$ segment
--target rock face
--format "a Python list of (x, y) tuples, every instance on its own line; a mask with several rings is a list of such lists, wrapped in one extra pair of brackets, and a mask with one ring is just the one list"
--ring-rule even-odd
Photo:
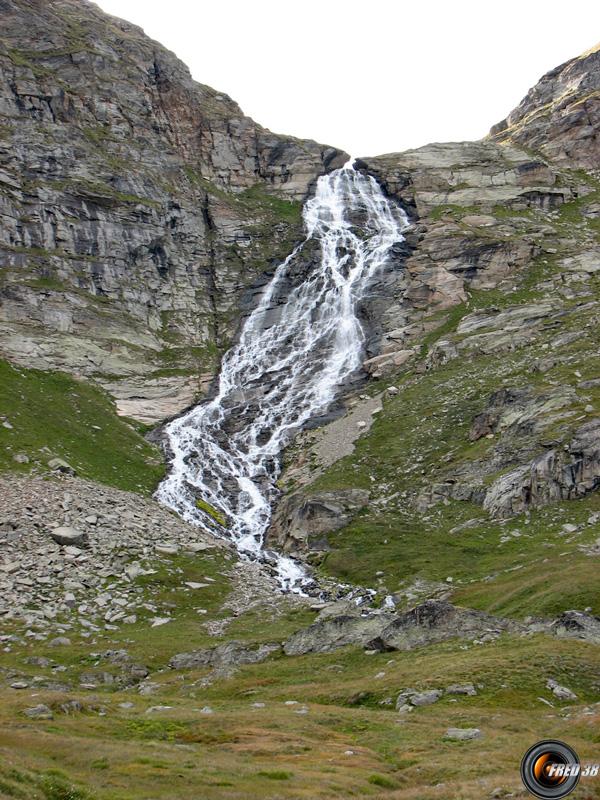
[(341, 615), (321, 617), (311, 626), (294, 634), (284, 645), (284, 651), (288, 656), (311, 652), (326, 652), (346, 645), (359, 644), (378, 651), (406, 650), (454, 638), (477, 638), (481, 641), (491, 641), (506, 630), (520, 630), (520, 625), (482, 612), (457, 607), (445, 601), (429, 600), (398, 616), (388, 612), (361, 613), (359, 609)]
[(600, 162), (600, 141), (598, 135), (600, 124), (600, 44), (588, 52), (557, 67), (544, 75), (506, 119), (494, 126), (489, 135), (497, 141), (509, 141), (535, 149), (551, 160), (570, 168), (598, 169)]
[[(358, 166), (373, 175), (409, 212), (415, 220), (415, 227), (407, 239), (413, 249), (381, 315), (381, 331), (377, 347), (381, 357), (371, 362), (377, 376), (397, 370), (412, 354), (410, 345), (436, 326), (430, 317), (467, 301), (469, 290), (509, 289), (516, 274), (544, 251), (546, 227), (533, 217), (537, 211), (550, 211), (573, 199), (580, 189), (573, 183), (558, 179), (557, 170), (547, 162), (513, 146), (503, 145), (490, 141), (427, 145), (414, 151), (358, 160)], [(499, 217), (497, 209), (507, 210)]]
[(359, 488), (344, 491), (315, 493), (308, 496), (299, 493), (288, 496), (278, 508), (268, 533), (268, 541), (287, 553), (296, 555), (305, 554), (309, 551), (323, 551), (328, 549), (326, 534), (346, 526), (359, 509), (368, 503), (369, 493)]
[[(410, 343), (432, 329), (431, 315), (467, 301), (470, 290), (497, 289), (508, 291), (521, 270), (543, 255), (548, 245), (544, 238), (552, 231), (538, 212), (552, 213), (566, 203), (593, 191), (589, 185), (581, 184), (575, 175), (561, 173), (562, 168), (597, 170), (600, 160), (598, 129), (600, 122), (600, 50), (596, 48), (546, 74), (504, 122), (494, 127), (491, 136), (482, 141), (434, 144), (406, 152), (359, 159), (358, 165), (377, 178), (391, 196), (395, 197), (410, 211), (416, 226), (408, 241), (415, 247), (407, 261), (403, 287), (398, 302), (390, 302), (384, 314), (380, 350), (389, 356), (383, 371), (392, 371), (399, 366), (391, 354), (402, 361)], [(575, 270), (581, 258), (579, 254), (572, 258)]]
[(192, 80), (184, 64), (132, 24), (108, 16), (87, 0), (56, 0), (48, 4), (28, 0), (4, 1), (0, 37), (0, 181), (2, 285), (0, 292), (0, 327), (3, 355), (22, 365), (47, 369), (60, 369), (100, 380), (115, 397), (120, 411), (147, 422), (172, 414), (186, 406), (205, 389), (215, 369), (219, 353), (234, 334), (243, 308), (253, 301), (246, 287), (256, 286), (302, 235), (300, 205), (317, 176), (342, 164), (348, 156), (333, 148), (273, 134), (247, 118), (230, 98)]
[(579, 498), (600, 487), (600, 419), (594, 419), (576, 430), (575, 437), (565, 449), (550, 449), (527, 464), (506, 473), (496, 480), (487, 491), (483, 505), (491, 513), (497, 516), (507, 516), (521, 512), (530, 507), (542, 506), (553, 502)]

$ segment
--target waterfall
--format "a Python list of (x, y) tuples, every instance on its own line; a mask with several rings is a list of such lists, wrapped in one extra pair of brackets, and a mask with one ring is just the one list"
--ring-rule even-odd
[(216, 396), (171, 422), (165, 430), (172, 455), (169, 474), (160, 485), (155, 497), (187, 520), (233, 540), (240, 553), (274, 562), (283, 589), (300, 590), (306, 573), (293, 559), (262, 550), (277, 490), (281, 452), (306, 421), (327, 409), (343, 382), (359, 369), (364, 355), (364, 334), (356, 314), (357, 304), (388, 257), (393, 245), (401, 241), (408, 221), (403, 211), (389, 202), (374, 179), (356, 171), (349, 165), (318, 179), (314, 197), (306, 202), (302, 213), (307, 237), (279, 266), (256, 307), (244, 323), (238, 341), (223, 357)]

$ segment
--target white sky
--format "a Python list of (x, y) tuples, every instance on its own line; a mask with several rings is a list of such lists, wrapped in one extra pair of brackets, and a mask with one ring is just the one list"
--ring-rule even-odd
[(354, 156), (372, 155), (418, 147), (432, 141), (478, 139), (513, 108), (543, 73), (596, 44), (600, 38), (600, 0), (409, 0), (305, 0), (294, 2), (280, 0), (96, 0), (102, 9), (142, 26), (147, 34), (175, 52), (189, 67), (194, 78), (230, 95), (250, 117), (273, 131), (313, 139), (343, 148)]

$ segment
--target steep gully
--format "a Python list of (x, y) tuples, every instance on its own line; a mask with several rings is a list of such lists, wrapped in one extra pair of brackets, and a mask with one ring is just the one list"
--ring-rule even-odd
[[(231, 538), (243, 556), (268, 561), (274, 565), (282, 589), (300, 592), (311, 582), (297, 561), (262, 548), (277, 490), (281, 452), (306, 422), (328, 408), (342, 384), (358, 371), (363, 357), (364, 333), (357, 315), (357, 306), (378, 271), (383, 267), (394, 244), (401, 242), (408, 223), (405, 213), (385, 197), (376, 180), (355, 170), (350, 162), (342, 168), (319, 178), (314, 196), (306, 202), (303, 212), (306, 237), (277, 269), (254, 310), (245, 321), (237, 343), (224, 355), (216, 395), (170, 423), (165, 430), (171, 455), (169, 475), (157, 489), (156, 498), (190, 522), (219, 535)], [(302, 260), (315, 243), (320, 251), (310, 262), (308, 272), (302, 272)]]

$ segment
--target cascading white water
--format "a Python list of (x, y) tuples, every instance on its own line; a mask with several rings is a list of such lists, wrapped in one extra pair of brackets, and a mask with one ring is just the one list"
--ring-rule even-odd
[[(172, 456), (169, 475), (160, 485), (155, 497), (187, 520), (233, 540), (241, 553), (262, 558), (262, 547), (277, 489), (281, 452), (306, 421), (324, 411), (333, 400), (340, 385), (362, 365), (364, 335), (355, 310), (375, 274), (385, 262), (393, 245), (401, 241), (408, 221), (403, 211), (389, 202), (374, 179), (355, 171), (350, 164), (318, 180), (315, 196), (304, 205), (303, 217), (308, 236), (277, 269), (258, 305), (244, 323), (238, 343), (224, 355), (216, 396), (171, 422), (166, 429)], [(267, 556), (274, 561), (283, 588), (300, 591), (305, 574), (297, 561), (272, 552)], [(210, 512), (210, 506), (228, 520), (225, 528)], [(311, 241), (321, 246), (319, 254), (308, 253)]]

